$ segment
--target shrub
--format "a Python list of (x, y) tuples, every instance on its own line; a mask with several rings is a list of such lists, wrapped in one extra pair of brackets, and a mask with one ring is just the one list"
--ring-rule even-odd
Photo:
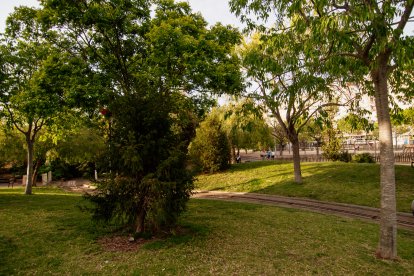
[(371, 154), (367, 153), (360, 153), (362, 154), (357, 154), (353, 156), (352, 161), (358, 163), (375, 163), (374, 157)]
[(213, 116), (206, 119), (196, 131), (196, 136), (189, 148), (189, 153), (193, 161), (202, 171), (211, 173), (227, 169), (230, 165), (231, 151), (227, 136), (222, 127), (219, 119)]
[(342, 152), (332, 152), (328, 155), (329, 154), (324, 153), (324, 156), (328, 159), (332, 161), (350, 162), (352, 159), (352, 155), (349, 153), (345, 151), (340, 151)]
[(168, 229), (174, 225), (180, 213), (184, 211), (193, 187), (193, 177), (189, 174), (182, 170), (182, 165), (185, 161), (185, 156), (173, 156), (158, 167), (158, 171), (154, 174), (148, 174), (143, 179), (123, 176), (118, 176), (105, 179), (97, 183), (97, 193), (85, 196), (95, 204), (93, 211), (93, 219), (116, 223), (119, 225), (127, 225), (131, 231), (140, 236), (158, 232), (162, 229)]
[[(127, 95), (113, 102), (111, 109), (112, 116), (107, 121), (110, 130), (108, 152), (101, 161), (100, 168), (105, 168), (109, 173), (107, 178), (97, 183), (96, 193), (85, 196), (95, 204), (91, 210), (95, 219), (119, 223), (131, 229), (137, 236), (152, 233), (162, 230), (167, 231), (174, 226), (178, 217), (184, 210), (193, 188), (193, 175), (188, 171), (187, 154), (188, 144), (194, 133), (194, 124), (190, 112), (185, 108), (164, 99), (162, 94), (155, 94), (144, 97), (137, 94)], [(178, 94), (174, 95), (185, 104), (185, 98)]]

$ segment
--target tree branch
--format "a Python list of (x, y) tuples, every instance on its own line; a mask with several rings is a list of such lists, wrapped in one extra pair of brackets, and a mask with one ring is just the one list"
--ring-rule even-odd
[(18, 125), (16, 119), (15, 121), (14, 115), (10, 108), (8, 104), (4, 103), (4, 105), (6, 108), (10, 116), (10, 118), (12, 123), (21, 133), (26, 135), (26, 131), (25, 131)]
[(395, 32), (395, 37), (394, 35), (393, 40), (394, 42), (399, 39), (399, 38), (402, 34), (405, 27), (410, 18), (410, 16), (413, 10), (414, 5), (414, 1), (405, 1), (406, 3), (406, 5), (400, 21), (396, 29), (399, 32)]

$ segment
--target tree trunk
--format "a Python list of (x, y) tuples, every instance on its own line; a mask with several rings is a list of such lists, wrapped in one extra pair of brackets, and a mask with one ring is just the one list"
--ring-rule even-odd
[(26, 138), (27, 146), (27, 173), (26, 184), (25, 193), (26, 195), (30, 195), (32, 194), (33, 176), (33, 143), (30, 138)]
[(231, 151), (232, 157), (231, 155), (232, 164), (235, 164), (236, 162), (236, 150), (234, 145), (232, 143), (231, 147)]
[(39, 157), (34, 164), (35, 164), (33, 168), (32, 185), (32, 186), (36, 186), (36, 184), (38, 172), (42, 163), (42, 161)]
[(146, 212), (142, 206), (137, 216), (135, 226), (135, 234), (142, 234), (145, 230), (145, 220)]
[(374, 83), (377, 114), (379, 129), (380, 155), (380, 172), (381, 194), (380, 227), (380, 236), (379, 247), (377, 253), (378, 257), (386, 259), (397, 259), (397, 239), (396, 241), (397, 229), (396, 198), (395, 193), (395, 179), (394, 156), (391, 123), (389, 110), (388, 89), (388, 80), (387, 63), (380, 62), (377, 69), (370, 73)]
[(300, 161), (300, 148), (298, 136), (297, 134), (291, 134), (290, 137), (290, 141), (292, 144), (293, 159), (294, 167), (294, 174), (295, 182), (300, 184), (302, 183), (302, 179)]

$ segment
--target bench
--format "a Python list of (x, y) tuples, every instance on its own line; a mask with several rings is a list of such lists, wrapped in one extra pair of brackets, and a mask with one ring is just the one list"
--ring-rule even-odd
[(263, 160), (267, 159), (268, 160), (272, 159), (273, 161), (275, 158), (275, 154), (272, 152), (271, 151), (270, 157), (269, 159), (269, 155), (266, 153), (261, 153), (260, 156), (262, 159)]
[(13, 177), (9, 178), (0, 178), (0, 183), (6, 184), (7, 182), (9, 188), (11, 185), (12, 189), (14, 186), (15, 178)]
[(404, 145), (403, 152), (404, 154), (408, 154), (410, 158), (411, 163), (411, 167), (414, 167), (414, 145)]

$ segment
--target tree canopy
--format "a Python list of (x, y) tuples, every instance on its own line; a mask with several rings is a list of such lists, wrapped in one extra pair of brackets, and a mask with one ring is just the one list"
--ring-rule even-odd
[(70, 110), (78, 105), (81, 98), (88, 97), (89, 101), (92, 95), (85, 93), (85, 77), (92, 75), (82, 60), (62, 52), (54, 45), (44, 37), (45, 32), (42, 25), (37, 20), (39, 10), (21, 7), (8, 17), (6, 31), (1, 38), (0, 50), (2, 58), (1, 74), (3, 78), (0, 89), (0, 114), (6, 121), (8, 126), (16, 129), (24, 135), (27, 149), (27, 175), (26, 194), (31, 194), (31, 187), (36, 176), (33, 172), (33, 148), (40, 132), (46, 126), (50, 127), (56, 124), (57, 119), (62, 120)]
[(187, 3), (176, 3), (171, 0), (150, 1), (138, 0), (65, 1), (61, 0), (42, 0), (43, 8), (39, 18), (48, 29), (47, 39), (69, 55), (82, 59), (96, 75), (104, 77), (98, 81), (100, 95), (94, 107), (105, 111), (107, 122), (107, 171), (112, 172), (111, 176), (100, 183), (97, 194), (89, 198), (96, 204), (95, 216), (108, 220), (118, 220), (129, 225), (138, 234), (148, 231), (155, 231), (161, 227), (171, 227), (184, 209), (192, 188), (192, 176), (187, 169), (186, 158), (189, 144), (194, 135), (198, 118), (211, 103), (210, 92), (235, 94), (240, 91), (242, 82), (237, 57), (233, 52), (233, 46), (240, 41), (240, 34), (235, 28), (218, 24), (210, 28), (200, 15), (192, 12)]
[(308, 39), (302, 44), (307, 53), (312, 53), (314, 48), (323, 49), (317, 59), (326, 60), (329, 74), (351, 76), (351, 81), (363, 83), (365, 92), (375, 96), (379, 129), (382, 197), (381, 204), (380, 241), (377, 256), (393, 259), (397, 258), (396, 243), (395, 177), (389, 105), (390, 92), (402, 91), (407, 96), (411, 96), (412, 89), (406, 89), (413, 86), (411, 79), (413, 68), (413, 37), (403, 35), (404, 30), (412, 16), (414, 1), (361, 1), (357, 0), (347, 1), (306, 1), (298, 0), (292, 1), (282, 0), (278, 1), (238, 0), (231, 0), (230, 5), (233, 11), (248, 23), (250, 28), (266, 29), (262, 23), (250, 19), (248, 14), (255, 14), (258, 18), (273, 21), (275, 26), (268, 29), (268, 33), (275, 34), (281, 30), (288, 29), (294, 31), (297, 36), (307, 35)]

